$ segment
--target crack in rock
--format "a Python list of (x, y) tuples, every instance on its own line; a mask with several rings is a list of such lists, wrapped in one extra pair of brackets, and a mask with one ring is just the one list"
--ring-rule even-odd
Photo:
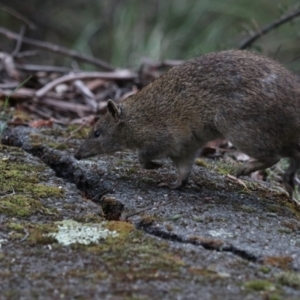
[(1, 138), (1, 144), (18, 147), (34, 156), (38, 157), (48, 166), (55, 171), (56, 176), (66, 179), (70, 182), (75, 184), (80, 191), (84, 192), (86, 197), (98, 204), (103, 196), (108, 193), (113, 193), (112, 188), (106, 183), (100, 180), (103, 173), (99, 170), (92, 172), (81, 164), (66, 152), (49, 148), (41, 144), (30, 143), (30, 138), (29, 134), (36, 133), (34, 129), (27, 127), (21, 127), (13, 128), (7, 127)]
[(159, 225), (152, 222), (146, 223), (141, 220), (136, 226), (137, 228), (142, 230), (147, 233), (160, 238), (170, 241), (195, 245), (200, 246), (207, 250), (214, 250), (220, 252), (229, 252), (245, 260), (257, 263), (263, 263), (262, 257), (254, 255), (255, 254), (250, 253), (246, 250), (240, 249), (230, 244), (226, 245), (223, 240), (218, 240), (197, 236), (192, 236), (186, 237), (179, 235), (175, 233), (171, 233), (163, 230), (159, 227)]

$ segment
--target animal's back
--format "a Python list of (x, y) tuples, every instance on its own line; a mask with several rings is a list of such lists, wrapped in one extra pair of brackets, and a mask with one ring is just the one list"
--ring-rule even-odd
[[(135, 103), (134, 107), (142, 108), (139, 117), (149, 121), (149, 127), (155, 124), (167, 126), (170, 130), (180, 135), (191, 133), (205, 140), (211, 139), (210, 135), (221, 133), (231, 140), (235, 140), (236, 135), (244, 135), (245, 140), (249, 139), (249, 135), (265, 139), (268, 134), (277, 140), (277, 147), (284, 147), (288, 142), (298, 137), (300, 128), (299, 116), (300, 112), (300, 91), (297, 77), (292, 74), (278, 63), (266, 57), (246, 51), (229, 50), (205, 55), (188, 61), (168, 71), (157, 80), (143, 89), (133, 100)], [(245, 147), (240, 141), (237, 146), (245, 151)], [(275, 147), (274, 142), (270, 151)], [(250, 151), (250, 155), (257, 154)]]

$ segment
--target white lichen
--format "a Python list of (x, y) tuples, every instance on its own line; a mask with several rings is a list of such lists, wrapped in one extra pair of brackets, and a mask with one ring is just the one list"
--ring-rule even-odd
[(87, 245), (93, 243), (99, 243), (100, 241), (109, 237), (117, 237), (118, 233), (115, 231), (111, 231), (105, 228), (106, 221), (102, 223), (96, 224), (85, 224), (79, 223), (73, 220), (66, 220), (58, 223), (58, 232), (50, 233), (46, 235), (54, 238), (58, 241), (57, 242), (63, 245), (68, 245), (76, 243)]
[(2, 244), (7, 242), (7, 239), (0, 239), (0, 250), (2, 248)]
[(228, 238), (233, 237), (233, 234), (221, 228), (222, 229), (214, 230), (209, 230), (208, 232), (211, 236), (216, 237), (224, 237), (222, 238), (230, 237)]

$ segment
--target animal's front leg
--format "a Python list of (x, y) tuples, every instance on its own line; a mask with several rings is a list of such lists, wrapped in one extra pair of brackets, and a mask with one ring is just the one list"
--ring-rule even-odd
[(163, 165), (152, 161), (153, 158), (154, 160), (157, 155), (158, 154), (151, 152), (148, 151), (150, 150), (145, 150), (141, 149), (140, 151), (139, 149), (138, 158), (140, 163), (143, 168), (148, 169), (157, 169), (161, 167)]
[(172, 160), (176, 166), (178, 170), (178, 176), (176, 181), (171, 183), (165, 182), (158, 184), (162, 187), (166, 186), (172, 189), (178, 189), (185, 186), (188, 180), (188, 178), (191, 172), (194, 161), (196, 154), (197, 153), (191, 153), (187, 156), (182, 158), (183, 157), (171, 157)]

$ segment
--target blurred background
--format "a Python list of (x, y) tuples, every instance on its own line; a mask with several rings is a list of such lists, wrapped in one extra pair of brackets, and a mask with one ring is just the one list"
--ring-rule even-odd
[[(2, 0), (0, 6), (0, 14), (1, 26), (18, 33), (25, 20), (32, 28), (26, 27), (25, 36), (61, 45), (104, 60), (118, 67), (135, 68), (140, 65), (142, 60), (146, 58), (156, 61), (164, 59), (186, 59), (197, 56), (207, 52), (237, 48), (243, 39), (255, 32), (261, 27), (278, 18), (283, 14), (299, 8), (299, 1), (293, 0), (157, 0), (146, 1), (136, 0), (36, 0)], [(300, 71), (300, 18), (296, 18), (260, 38), (249, 48), (263, 53), (280, 61), (293, 71)], [(42, 63), (68, 65), (70, 61), (65, 57), (42, 51), (38, 59)], [(15, 41), (11, 41), (0, 35), (0, 51), (12, 52), (15, 46)], [(96, 67), (81, 63), (80, 68), (89, 70)], [(31, 49), (24, 44), (22, 50)], [(22, 17), (16, 16), (17, 11)], [(35, 63), (38, 58), (34, 57)]]

